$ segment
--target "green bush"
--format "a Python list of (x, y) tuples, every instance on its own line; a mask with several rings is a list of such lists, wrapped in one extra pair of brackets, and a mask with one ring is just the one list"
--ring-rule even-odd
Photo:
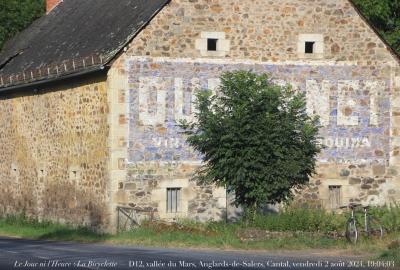
[[(349, 210), (342, 213), (336, 213), (332, 211), (328, 211), (324, 209), (307, 206), (289, 206), (284, 208), (281, 212), (273, 214), (258, 214), (253, 222), (249, 224), (243, 220), (236, 224), (229, 224), (228, 226), (223, 222), (212, 222), (202, 223), (189, 220), (180, 220), (179, 223), (184, 225), (190, 227), (221, 233), (234, 230), (240, 227), (249, 227), (272, 231), (295, 232), (319, 232), (323, 233), (332, 232), (345, 232), (346, 223), (350, 215)], [(369, 209), (369, 213), (380, 220), (381, 223), (387, 232), (400, 232), (400, 205), (393, 204), (389, 207), (385, 206), (381, 207), (373, 207)], [(364, 218), (362, 208), (357, 208), (356, 217), (361, 230), (364, 228)]]
[(381, 207), (376, 207), (369, 209), (369, 213), (375, 217), (377, 217), (380, 221), (385, 230), (392, 232), (399, 232), (400, 230), (400, 205), (396, 203), (390, 204), (392, 205)]
[(346, 221), (346, 216), (341, 214), (337, 214), (333, 212), (328, 212), (324, 209), (320, 209), (304, 207), (287, 207), (284, 211), (274, 214), (262, 215), (258, 214), (251, 226), (253, 227), (273, 231), (290, 231), (297, 232), (295, 231), (310, 232), (322, 232), (343, 231)]
[[(273, 231), (284, 231), (319, 232), (323, 233), (336, 231), (341, 232), (345, 230), (346, 222), (350, 215), (349, 210), (342, 213), (336, 213), (332, 211), (327, 211), (323, 209), (308, 207), (300, 207), (288, 206), (280, 213), (263, 215), (264, 214), (258, 214), (254, 221), (250, 226), (253, 227)], [(389, 206), (377, 207), (373, 207), (369, 209), (369, 213), (380, 220), (380, 222), (387, 232), (400, 232), (400, 204), (393, 204)], [(364, 225), (364, 217), (362, 208), (358, 208), (356, 212), (356, 217), (362, 229)], [(243, 226), (247, 226), (246, 225), (243, 221)]]

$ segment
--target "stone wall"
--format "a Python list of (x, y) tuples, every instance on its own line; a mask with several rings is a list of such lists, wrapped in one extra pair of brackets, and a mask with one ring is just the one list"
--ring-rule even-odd
[[(223, 217), (226, 205), (225, 191), (199, 186), (189, 180), (201, 161), (201, 156), (188, 146), (177, 124), (178, 119), (193, 119), (193, 92), (204, 88), (215, 89), (219, 83), (218, 77), (222, 72), (243, 69), (269, 73), (277, 84), (290, 84), (307, 95), (307, 108), (310, 114), (320, 114), (322, 143), (327, 146), (319, 157), (318, 173), (298, 198), (304, 202), (316, 201), (330, 208), (329, 187), (341, 186), (341, 203), (355, 201), (384, 204), (400, 198), (398, 172), (400, 161), (393, 156), (399, 156), (398, 122), (396, 117), (398, 109), (392, 98), (400, 85), (395, 86), (398, 67), (398, 61), (374, 32), (363, 20), (348, 0), (295, 0), (247, 1), (172, 0), (133, 41), (116, 63), (120, 80), (125, 84), (119, 88), (120, 103), (117, 107), (119, 119), (127, 126), (122, 141), (126, 142), (127, 152), (120, 152), (124, 170), (115, 186), (115, 203), (157, 212), (160, 217), (169, 219), (180, 216), (202, 219)], [(183, 187), (182, 205), (185, 209), (173, 215), (165, 213), (166, 187)], [(218, 39), (217, 51), (207, 51), (207, 38)], [(305, 54), (304, 48), (306, 40), (314, 42), (315, 54)]]
[(202, 38), (202, 32), (222, 32), (230, 45), (230, 49), (222, 58), (219, 54), (216, 58), (239, 59), (248, 59), (260, 61), (278, 61), (303, 59), (305, 54), (299, 54), (298, 49), (300, 34), (320, 34), (324, 43), (323, 48), (323, 60), (344, 61), (353, 61), (373, 65), (394, 61), (383, 43), (367, 24), (362, 20), (348, 0), (219, 0), (172, 0), (135, 39), (128, 53), (135, 56), (139, 55), (157, 57), (208, 58), (209, 56), (200, 54), (195, 41)]
[[(127, 192), (126, 202), (131, 206), (144, 211), (146, 213), (154, 212), (156, 217), (167, 220), (175, 220), (179, 218), (188, 218), (201, 221), (205, 221), (212, 218), (217, 219), (221, 219), (225, 218), (225, 211), (226, 205), (224, 189), (203, 185), (199, 185), (192, 179), (193, 171), (198, 168), (198, 164), (190, 164), (187, 162), (152, 162), (136, 162), (129, 165), (127, 170), (128, 177), (122, 188)], [(181, 201), (180, 209), (175, 213), (170, 213), (166, 212), (166, 188), (182, 188)]]
[[(198, 89), (212, 89), (218, 82), (218, 77), (222, 72), (243, 69), (253, 70), (263, 73), (268, 73), (277, 78), (276, 83), (283, 84), (287, 82), (300, 91), (306, 93), (308, 102), (307, 106), (310, 113), (317, 112), (321, 115), (321, 141), (326, 147), (319, 156), (319, 169), (313, 183), (317, 186), (306, 192), (305, 199), (322, 199), (324, 206), (329, 204), (329, 186), (342, 186), (343, 203), (356, 200), (374, 203), (390, 202), (400, 195), (396, 190), (396, 182), (393, 178), (397, 173), (394, 168), (389, 168), (390, 148), (390, 94), (391, 80), (390, 75), (383, 72), (379, 73), (369, 67), (353, 65), (322, 64), (317, 66), (299, 64), (273, 64), (257, 62), (238, 63), (226, 61), (207, 61), (161, 58), (137, 58), (131, 57), (128, 63), (129, 77), (129, 95), (130, 117), (128, 157), (129, 164), (177, 164), (174, 168), (170, 168), (169, 178), (186, 178), (190, 175), (180, 175), (180, 165), (200, 161), (201, 157), (186, 144), (184, 136), (176, 124), (179, 119), (190, 118), (193, 111), (192, 100), (194, 92)], [(160, 177), (158, 172), (135, 169), (135, 178), (128, 178), (128, 181), (142, 180)]]
[(396, 179), (400, 182), (400, 68), (397, 64), (392, 70), (392, 87), (391, 100), (391, 111), (390, 115), (391, 123), (391, 128), (390, 132), (391, 140), (391, 150), (389, 164), (390, 162), (390, 170), (396, 175)]
[(100, 228), (106, 228), (109, 223), (109, 214), (107, 206), (108, 198), (107, 190), (109, 178), (108, 171), (108, 152), (107, 148), (108, 128), (107, 118), (108, 112), (106, 85), (104, 77), (87, 77), (39, 88), (34, 93), (33, 89), (9, 94), (2, 94), (0, 98), (0, 153), (1, 158), (0, 169), (0, 214), (24, 214), (44, 220), (50, 220), (75, 224), (83, 224)]

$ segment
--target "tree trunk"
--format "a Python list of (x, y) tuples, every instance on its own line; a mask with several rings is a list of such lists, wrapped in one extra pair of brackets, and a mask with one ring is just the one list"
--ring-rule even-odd
[(257, 204), (255, 201), (253, 204), (246, 207), (245, 212), (245, 218), (246, 226), (248, 226), (250, 222), (250, 224), (254, 223), (256, 217), (257, 211)]

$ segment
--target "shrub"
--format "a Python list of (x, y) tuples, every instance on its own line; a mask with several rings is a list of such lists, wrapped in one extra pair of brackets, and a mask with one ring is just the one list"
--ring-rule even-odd
[(343, 231), (347, 219), (345, 215), (338, 214), (321, 209), (302, 207), (295, 207), (291, 206), (284, 209), (284, 211), (274, 214), (263, 215), (259, 214), (251, 225), (253, 227), (273, 231), (290, 231), (297, 232), (295, 231), (310, 232), (322, 232)]
[(393, 232), (399, 232), (400, 230), (400, 205), (396, 203), (390, 204), (392, 205), (381, 207), (374, 207), (370, 209), (369, 208), (370, 215), (371, 214), (379, 219), (382, 225), (385, 229), (385, 230)]

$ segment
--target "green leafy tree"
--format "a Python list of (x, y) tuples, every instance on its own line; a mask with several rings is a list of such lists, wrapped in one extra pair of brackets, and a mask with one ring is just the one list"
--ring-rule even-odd
[(361, 11), (395, 50), (400, 53), (400, 0), (353, 0), (356, 5), (358, 6)]
[(40, 17), (44, 14), (45, 10), (45, 0), (0, 0), (0, 50), (6, 41), (20, 31), (27, 27), (34, 20)]
[(306, 103), (304, 94), (296, 93), (289, 87), (281, 87), (273, 84), (267, 75), (258, 75), (252, 72), (244, 71), (226, 72), (221, 77), (221, 85), (218, 90), (218, 94), (212, 94), (210, 90), (199, 91), (197, 95), (195, 121), (191, 122), (182, 121), (180, 125), (188, 134), (187, 142), (203, 155), (204, 165), (197, 171), (196, 178), (202, 182), (213, 183), (219, 186), (225, 186), (235, 193), (235, 204), (244, 206), (248, 214), (254, 213), (258, 206), (267, 203), (279, 203), (292, 197), (293, 188), (300, 187), (308, 182), (310, 177), (315, 171), (316, 156), (319, 152), (317, 118), (308, 116), (306, 112)]

